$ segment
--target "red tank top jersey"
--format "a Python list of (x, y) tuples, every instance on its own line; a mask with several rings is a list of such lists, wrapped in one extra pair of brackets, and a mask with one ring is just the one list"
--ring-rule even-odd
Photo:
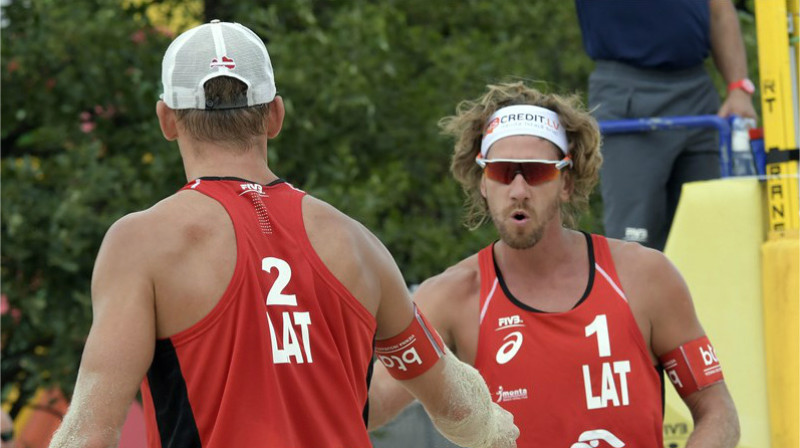
[(475, 365), (485, 379), (495, 401), (513, 414), (515, 423), (520, 428), (519, 447), (587, 448), (621, 447), (662, 448), (662, 377), (651, 362), (648, 350), (620, 285), (606, 239), (598, 235), (586, 236), (589, 253), (589, 281), (583, 297), (573, 309), (558, 313), (540, 312), (518, 301), (507, 289), (494, 261), (492, 244), (479, 253), (481, 279), (479, 340)]
[(371, 447), (366, 429), (367, 397), (376, 320), (329, 271), (311, 246), (303, 222), (301, 203), (305, 193), (280, 180), (266, 186), (231, 178), (203, 178), (187, 184), (182, 190), (191, 189), (215, 199), (225, 208), (234, 226), (237, 249), (236, 267), (226, 291), (210, 313), (191, 327), (167, 339), (157, 341), (153, 362), (142, 385), (149, 448), (204, 447)]

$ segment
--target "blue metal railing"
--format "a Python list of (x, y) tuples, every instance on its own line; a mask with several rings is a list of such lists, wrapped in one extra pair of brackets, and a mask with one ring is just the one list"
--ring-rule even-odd
[(713, 128), (717, 129), (719, 136), (720, 168), (721, 177), (731, 177), (731, 164), (732, 156), (730, 143), (731, 139), (731, 127), (729, 119), (722, 118), (716, 115), (701, 115), (695, 116), (657, 117), (620, 120), (609, 120), (599, 122), (601, 133), (606, 134), (612, 134), (642, 132), (661, 130), (696, 128)]

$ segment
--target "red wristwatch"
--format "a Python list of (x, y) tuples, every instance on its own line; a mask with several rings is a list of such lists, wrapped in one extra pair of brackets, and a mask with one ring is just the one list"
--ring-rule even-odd
[(743, 79), (733, 82), (728, 85), (728, 93), (736, 89), (740, 89), (750, 95), (754, 93), (755, 89), (755, 85), (751, 80), (747, 78), (743, 78)]

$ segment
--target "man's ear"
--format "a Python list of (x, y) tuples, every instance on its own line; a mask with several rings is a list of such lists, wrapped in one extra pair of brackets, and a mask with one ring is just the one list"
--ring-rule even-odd
[(173, 141), (177, 139), (178, 135), (176, 117), (174, 110), (170, 109), (161, 99), (157, 103), (156, 111), (162, 133), (166, 140)]
[(267, 121), (267, 137), (271, 139), (275, 137), (280, 133), (285, 115), (285, 110), (283, 101), (281, 96), (277, 96), (268, 104), (269, 110)]
[(479, 185), (480, 189), (480, 192), (484, 199), (487, 197), (486, 186), (486, 177), (482, 172)]
[(559, 193), (560, 199), (564, 202), (568, 202), (570, 199), (574, 191), (574, 175), (573, 170), (565, 167), (562, 171), (562, 181), (561, 190)]

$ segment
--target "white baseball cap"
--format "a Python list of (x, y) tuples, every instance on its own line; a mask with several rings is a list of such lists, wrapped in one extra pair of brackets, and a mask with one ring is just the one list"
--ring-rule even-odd
[[(209, 23), (201, 25), (182, 33), (169, 45), (162, 62), (162, 80), (164, 91), (160, 98), (172, 109), (220, 109), (251, 106), (271, 102), (276, 94), (273, 70), (268, 52), (262, 40), (251, 30), (240, 24), (213, 20)], [(204, 89), (205, 82), (219, 76), (228, 76), (238, 79), (247, 85), (247, 104), (233, 105), (220, 105), (210, 104), (206, 101)]]

